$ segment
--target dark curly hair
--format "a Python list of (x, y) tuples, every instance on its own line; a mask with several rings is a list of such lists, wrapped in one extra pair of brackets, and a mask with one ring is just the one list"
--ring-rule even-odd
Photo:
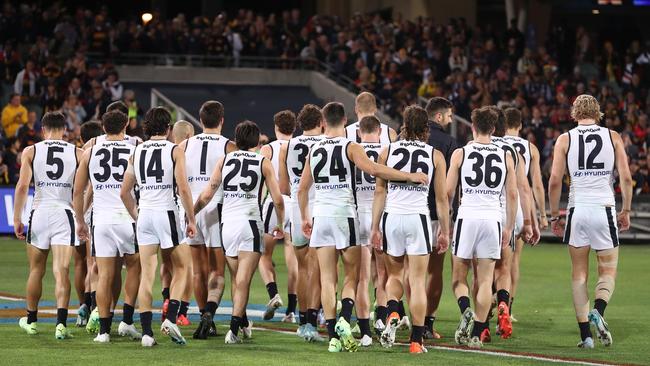
[(167, 135), (172, 121), (171, 113), (163, 107), (154, 107), (149, 110), (146, 114), (144, 119), (143, 126), (145, 134), (150, 137), (155, 136), (162, 136)]
[(404, 111), (403, 116), (403, 124), (401, 134), (403, 139), (408, 140), (428, 141), (429, 132), (428, 115), (424, 109), (415, 105), (407, 107)]

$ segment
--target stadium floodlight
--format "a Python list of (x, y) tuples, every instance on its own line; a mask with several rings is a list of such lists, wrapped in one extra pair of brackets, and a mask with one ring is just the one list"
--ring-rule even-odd
[(145, 25), (152, 20), (153, 16), (152, 14), (147, 12), (142, 14), (141, 18), (144, 24)]

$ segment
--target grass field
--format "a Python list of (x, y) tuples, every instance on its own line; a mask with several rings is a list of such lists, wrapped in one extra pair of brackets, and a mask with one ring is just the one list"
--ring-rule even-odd
[[(619, 364), (650, 364), (648, 333), (650, 328), (646, 311), (650, 303), (649, 276), (646, 268), (650, 255), (650, 246), (630, 246), (621, 248), (617, 287), (606, 316), (614, 337), (614, 345), (606, 349), (598, 344), (594, 350), (581, 350), (575, 347), (579, 337), (570, 294), (570, 263), (565, 246), (548, 244), (525, 249), (522, 262), (522, 283), (514, 307), (514, 313), (518, 319), (512, 339), (505, 341), (495, 338), (484, 350), (509, 352), (501, 355), (469, 353), (443, 347), (429, 347), (429, 353), (416, 357), (407, 354), (407, 348), (399, 345), (387, 351), (376, 344), (355, 354), (327, 354), (325, 344), (306, 344), (295, 336), (278, 330), (294, 331), (296, 327), (276, 322), (263, 322), (253, 318), (255, 324), (268, 329), (254, 331), (254, 339), (242, 345), (229, 346), (223, 345), (223, 335), (227, 330), (227, 316), (220, 317), (218, 329), (220, 336), (206, 341), (188, 340), (188, 345), (183, 347), (176, 346), (154, 328), (159, 345), (153, 349), (142, 349), (138, 343), (125, 340), (114, 334), (110, 345), (94, 345), (91, 336), (81, 329), (74, 329), (75, 339), (57, 342), (53, 337), (54, 323), (40, 316), (39, 321), (41, 335), (28, 337), (17, 326), (16, 317), (6, 315), (9, 308), (21, 309), (21, 302), (0, 301), (0, 329), (0, 346), (3, 365), (52, 364), (126, 364), (130, 365), (149, 364), (235, 364), (296, 365), (313, 364), (326, 365), (353, 364), (357, 365), (438, 363), (451, 365), (462, 364), (501, 365), (550, 363), (551, 359), (547, 361), (513, 357), (511, 353), (540, 355), (547, 357)], [(24, 244), (3, 237), (0, 241), (0, 292), (23, 296), (27, 271)], [(433, 344), (453, 347), (453, 335), (459, 315), (455, 300), (449, 289), (450, 277), (448, 265), (445, 271), (445, 290), (435, 327), (445, 338)], [(286, 271), (281, 250), (276, 250), (275, 257), (279, 288), (286, 300)], [(266, 304), (267, 297), (263, 283), (256, 274), (251, 294), (251, 304)], [(53, 301), (53, 277), (49, 272), (45, 279), (43, 301)], [(592, 261), (590, 288), (595, 284), (595, 261)], [(194, 326), (184, 329), (185, 335), (190, 339)], [(407, 341), (408, 333), (399, 333), (400, 340)], [(76, 308), (77, 302), (73, 293), (71, 307)], [(223, 302), (230, 300), (226, 295)], [(114, 322), (113, 331), (118, 327)]]

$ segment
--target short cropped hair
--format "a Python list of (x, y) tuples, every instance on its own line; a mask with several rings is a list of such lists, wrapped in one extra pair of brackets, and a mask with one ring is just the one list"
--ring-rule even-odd
[(359, 125), (359, 132), (367, 134), (374, 133), (378, 132), (381, 128), (381, 124), (378, 118), (374, 116), (365, 116), (360, 120)]
[(320, 108), (313, 104), (305, 104), (297, 116), (298, 123), (303, 131), (311, 130), (320, 126), (323, 116)]
[(104, 131), (102, 125), (99, 121), (93, 120), (82, 124), (80, 127), (80, 136), (84, 144), (93, 138), (104, 134)]
[(296, 116), (292, 111), (288, 110), (282, 110), (284, 111), (277, 112), (274, 116), (274, 124), (282, 134), (288, 135), (292, 135), (296, 128)]
[(519, 128), (522, 124), (522, 114), (520, 110), (516, 108), (512, 107), (505, 109), (504, 113), (505, 117), (505, 125), (507, 129), (515, 129)]
[(503, 137), (505, 134), (506, 129), (505, 122), (505, 115), (503, 109), (500, 108), (494, 105), (486, 106), (489, 108), (497, 115), (497, 119), (495, 123), (493, 135), (497, 137)]
[(171, 116), (170, 112), (163, 107), (154, 107), (149, 110), (145, 115), (143, 123), (143, 128), (146, 135), (150, 137), (155, 136), (162, 136), (166, 135), (169, 131), (170, 126), (171, 122)]
[(445, 98), (441, 97), (432, 97), (427, 103), (425, 109), (430, 119), (437, 113), (443, 112), (448, 109), (452, 109), (453, 105), (450, 101)]
[(370, 114), (375, 113), (377, 109), (376, 100), (375, 96), (369, 92), (362, 92), (356, 97), (355, 102), (355, 108), (358, 113), (365, 114)]
[(483, 135), (490, 135), (494, 130), (498, 119), (498, 115), (494, 108), (490, 106), (485, 106), (472, 110), (471, 117), (472, 123), (474, 127), (477, 132)]
[(194, 135), (194, 126), (189, 122), (184, 120), (180, 120), (173, 124), (172, 133), (174, 140), (177, 144), (186, 139)]
[(322, 110), (323, 116), (328, 125), (332, 127), (337, 127), (344, 123), (345, 115), (345, 109), (342, 103), (336, 102), (330, 102), (325, 105)]
[(43, 127), (49, 130), (58, 130), (66, 128), (66, 118), (63, 113), (58, 111), (48, 112), (42, 117), (42, 123)]
[(235, 131), (235, 141), (238, 148), (242, 150), (248, 150), (258, 146), (260, 138), (260, 130), (256, 123), (246, 120), (241, 122), (236, 126)]
[(129, 112), (127, 105), (122, 101), (115, 101), (108, 105), (106, 109), (106, 112), (114, 111), (115, 110), (119, 111), (128, 116), (128, 112)]
[(428, 115), (424, 109), (416, 105), (410, 105), (404, 111), (403, 116), (402, 137), (406, 140), (412, 140), (427, 141), (429, 133)]
[(199, 113), (200, 120), (205, 128), (215, 128), (219, 126), (222, 122), (224, 117), (224, 108), (221, 102), (215, 101), (205, 101), (201, 107)]
[(576, 122), (580, 120), (587, 119), (592, 119), (598, 122), (601, 120), (604, 114), (601, 112), (600, 107), (598, 100), (594, 97), (586, 94), (583, 94), (576, 97), (571, 109), (571, 116)]
[(118, 134), (123, 131), (126, 126), (128, 122), (128, 118), (126, 114), (123, 113), (117, 109), (104, 113), (101, 119), (103, 128), (106, 134), (114, 135)]

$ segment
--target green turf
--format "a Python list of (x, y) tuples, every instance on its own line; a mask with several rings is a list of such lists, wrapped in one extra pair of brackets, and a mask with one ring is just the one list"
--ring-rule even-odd
[[(647, 336), (650, 330), (645, 306), (650, 303), (649, 281), (646, 264), (650, 257), (650, 246), (625, 246), (621, 247), (617, 287), (606, 316), (614, 337), (614, 345), (606, 349), (597, 342), (595, 350), (580, 350), (575, 347), (579, 337), (571, 300), (570, 283), (570, 262), (565, 246), (548, 244), (526, 249), (523, 255), (521, 289), (514, 303), (514, 314), (520, 320), (515, 326), (513, 338), (507, 341), (496, 339), (484, 349), (500, 350), (631, 364), (650, 364)], [(138, 344), (119, 339), (115, 334), (111, 345), (92, 345), (91, 337), (80, 330), (75, 330), (77, 337), (70, 341), (56, 341), (53, 336), (54, 324), (41, 324), (42, 335), (28, 338), (16, 325), (0, 325), (0, 347), (3, 351), (2, 364), (12, 365), (44, 363), (71, 364), (87, 363), (102, 364), (126, 362), (130, 365), (149, 363), (164, 364), (178, 363), (191, 364), (213, 364), (223, 361), (245, 365), (252, 364), (282, 365), (316, 363), (324, 365), (345, 363), (362, 365), (384, 363), (399, 364), (443, 362), (449, 364), (540, 364), (540, 362), (483, 355), (464, 354), (431, 348), (429, 354), (416, 358), (405, 354), (406, 348), (398, 347), (388, 351), (376, 346), (355, 354), (327, 355), (325, 344), (306, 345), (294, 336), (267, 331), (256, 331), (252, 343), (236, 346), (224, 346), (222, 337), (206, 341), (190, 341), (187, 346), (179, 348), (157, 332), (160, 345), (153, 350), (143, 350)], [(23, 294), (27, 270), (23, 245), (14, 240), (0, 239), (0, 278), (4, 279), (0, 284), (0, 292)], [(459, 313), (449, 286), (450, 279), (448, 261), (445, 273), (445, 290), (435, 327), (445, 337), (442, 343), (451, 344)], [(281, 293), (286, 297), (286, 271), (281, 250), (276, 250), (275, 259)], [(264, 285), (256, 274), (251, 295), (251, 303), (263, 304), (267, 301)], [(53, 300), (52, 275), (48, 274), (45, 279), (44, 299)], [(595, 284), (595, 261), (592, 260), (590, 288)], [(221, 335), (226, 329), (223, 323), (219, 328)], [(281, 326), (277, 322), (267, 325)], [(405, 333), (400, 336), (405, 340)]]

